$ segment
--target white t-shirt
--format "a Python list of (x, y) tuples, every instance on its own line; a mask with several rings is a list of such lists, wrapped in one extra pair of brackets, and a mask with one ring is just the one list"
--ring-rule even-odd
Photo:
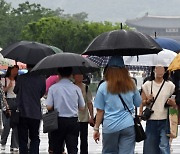
[[(164, 106), (168, 98), (173, 94), (175, 89), (175, 85), (170, 81), (166, 81), (163, 86), (152, 108), (152, 110), (155, 112), (151, 115), (150, 120), (160, 120), (167, 119), (167, 110)], [(157, 83), (153, 80), (154, 81), (146, 81), (142, 86), (142, 88), (146, 95), (147, 96), (151, 94), (151, 82), (153, 82), (152, 90), (154, 98), (155, 98), (163, 82), (161, 83)]]
[[(13, 86), (12, 87), (8, 89), (6, 98), (16, 98), (16, 94), (13, 92), (15, 85), (15, 80), (13, 80), (12, 83)], [(10, 81), (10, 79), (8, 78), (6, 78), (6, 87), (9, 85)], [(5, 87), (5, 78), (2, 78), (1, 81), (3, 86)]]

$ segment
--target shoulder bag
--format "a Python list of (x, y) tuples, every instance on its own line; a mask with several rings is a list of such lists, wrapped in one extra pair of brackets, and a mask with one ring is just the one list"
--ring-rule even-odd
[[(152, 108), (162, 88), (165, 82), (165, 80), (164, 80), (156, 96), (153, 100), (149, 107), (146, 107), (146, 108), (142, 113), (141, 119), (144, 120), (148, 120), (152, 114), (153, 113), (155, 112), (152, 110)], [(152, 86), (153, 80), (151, 83), (151, 95), (152, 93)]]
[(49, 111), (42, 115), (43, 125), (43, 133), (46, 133), (51, 132), (58, 129), (58, 111), (56, 110), (51, 110), (53, 111)]
[[(140, 142), (146, 139), (146, 135), (142, 126), (138, 115), (137, 116), (137, 111), (134, 118), (134, 126), (135, 130), (136, 138), (135, 137), (136, 142)], [(132, 115), (132, 114), (128, 107), (124, 101), (121, 95), (119, 93), (119, 98), (120, 98), (125, 110), (127, 109), (131, 115)]]

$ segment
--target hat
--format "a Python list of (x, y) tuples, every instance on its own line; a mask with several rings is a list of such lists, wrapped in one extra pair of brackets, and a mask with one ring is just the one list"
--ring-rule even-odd
[(122, 56), (112, 56), (108, 63), (108, 67), (124, 67), (125, 66), (124, 63)]

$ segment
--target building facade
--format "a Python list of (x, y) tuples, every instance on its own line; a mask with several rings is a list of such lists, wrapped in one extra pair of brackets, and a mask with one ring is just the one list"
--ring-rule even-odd
[(155, 38), (155, 32), (157, 37), (165, 37), (174, 39), (179, 42), (180, 42), (180, 16), (152, 16), (147, 14), (149, 13), (146, 13), (144, 17), (128, 20), (127, 19), (125, 23), (130, 27), (132, 27), (139, 31), (147, 34)]

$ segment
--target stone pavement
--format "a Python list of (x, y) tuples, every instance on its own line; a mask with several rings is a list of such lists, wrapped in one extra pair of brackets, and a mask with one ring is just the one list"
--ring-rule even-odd
[[(93, 139), (93, 128), (89, 126), (89, 139), (88, 137), (89, 143), (89, 154), (101, 154), (102, 145), (101, 141), (103, 140), (100, 140), (98, 144), (95, 143)], [(44, 134), (42, 131), (42, 126), (40, 129), (40, 137), (41, 141), (40, 146), (40, 154), (48, 154), (48, 141), (47, 134)], [(179, 128), (179, 136), (175, 139), (173, 140), (172, 144), (172, 148), (173, 150), (171, 154), (180, 154), (180, 126)], [(143, 142), (139, 142), (141, 143), (137, 143), (136, 146), (135, 150), (135, 154), (142, 154)], [(5, 152), (0, 151), (1, 154), (6, 153), (6, 154), (11, 152), (9, 152), (10, 142), (10, 134), (8, 140), (7, 144), (6, 148), (7, 147)], [(143, 121), (143, 126), (145, 126), (145, 124)]]

